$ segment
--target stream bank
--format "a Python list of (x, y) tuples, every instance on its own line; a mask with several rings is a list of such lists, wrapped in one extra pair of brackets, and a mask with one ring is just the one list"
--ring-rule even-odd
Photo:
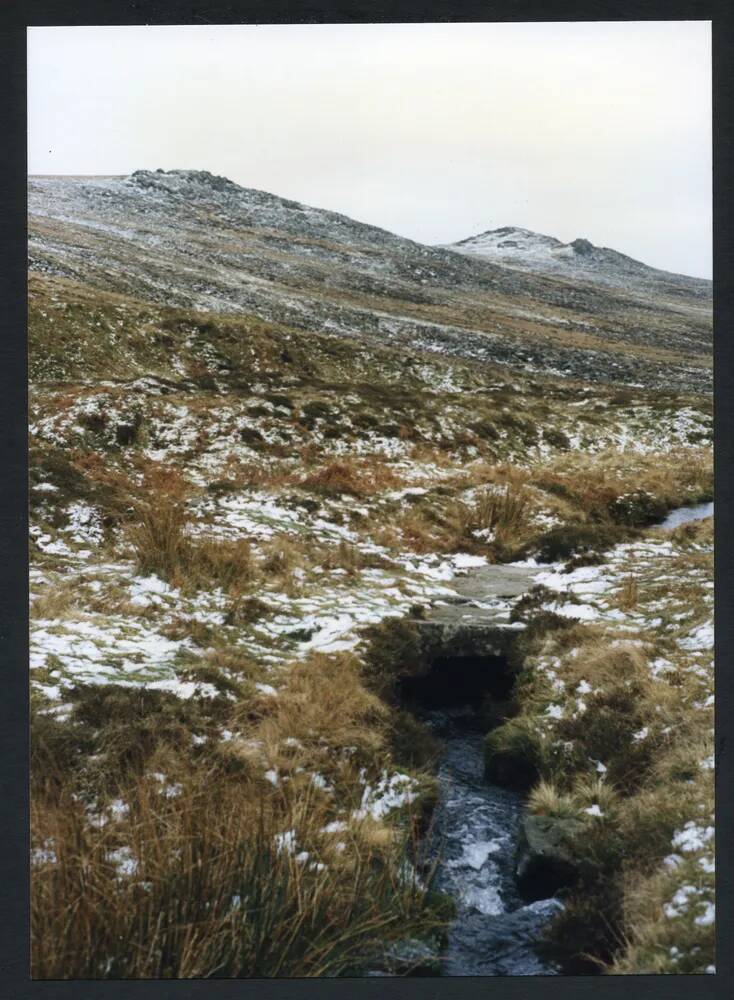
[[(504, 721), (517, 667), (511, 652), (525, 625), (504, 614), (508, 597), (519, 598), (532, 588), (537, 569), (523, 566), (487, 566), (456, 581), (457, 598), (439, 606), (413, 622), (420, 635), (424, 664), (399, 681), (399, 701), (441, 741), (436, 770), (439, 792), (423, 862), (436, 864), (433, 887), (453, 899), (455, 911), (440, 958), (440, 975), (544, 975), (599, 972), (599, 966), (568, 955), (555, 963), (535, 950), (555, 916), (565, 909), (554, 894), (576, 882), (579, 858), (566, 849), (586, 822), (585, 814), (604, 815), (597, 804), (584, 809), (580, 818), (525, 814), (523, 799), (528, 783), (511, 774), (488, 778), (483, 759), (486, 732)], [(674, 510), (662, 526), (667, 530), (711, 515), (710, 504)]]

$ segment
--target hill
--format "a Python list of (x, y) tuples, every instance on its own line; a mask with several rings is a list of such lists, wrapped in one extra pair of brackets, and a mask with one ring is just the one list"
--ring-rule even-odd
[(30, 269), (152, 302), (221, 313), (242, 313), (305, 330), (324, 331), (487, 362), (610, 382), (709, 391), (711, 383), (711, 301), (688, 296), (672, 302), (647, 294), (528, 272), (454, 250), (426, 247), (347, 217), (239, 186), (226, 179), (195, 171), (139, 171), (122, 178), (31, 178), (29, 185), (29, 247)]
[(554, 275), (567, 280), (585, 282), (638, 293), (660, 303), (685, 305), (695, 310), (696, 306), (711, 307), (713, 285), (710, 281), (664, 271), (649, 266), (615, 250), (596, 246), (583, 237), (565, 244), (556, 238), (518, 227), (503, 227), (485, 232), (448, 245), (447, 249), (513, 268), (526, 273)]

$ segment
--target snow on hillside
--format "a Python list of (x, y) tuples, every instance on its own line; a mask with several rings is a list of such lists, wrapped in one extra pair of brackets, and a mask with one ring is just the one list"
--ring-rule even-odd
[[(589, 280), (589, 272), (576, 268), (548, 279), (547, 258), (557, 267), (555, 240), (526, 232), (523, 246), (508, 263), (464, 247), (428, 247), (345, 216), (240, 185), (202, 170), (139, 170), (127, 177), (31, 177), (28, 182), (30, 271), (151, 302), (201, 311), (245, 314), (274, 323), (434, 352), (597, 380), (707, 390), (711, 374), (699, 360), (710, 353), (711, 329), (710, 303), (689, 287), (692, 279), (675, 279), (671, 290), (655, 282), (643, 288), (630, 279), (609, 289)], [(650, 355), (649, 346), (671, 353), (666, 356)], [(545, 255), (532, 247), (546, 240)]]
[(478, 256), (493, 262), (522, 270), (575, 278), (613, 286), (632, 287), (641, 290), (655, 289), (665, 294), (691, 294), (704, 298), (711, 295), (711, 282), (656, 269), (610, 248), (594, 246), (588, 239), (579, 238), (565, 244), (557, 238), (519, 227), (508, 226), (484, 232), (449, 245), (446, 248), (467, 255)]

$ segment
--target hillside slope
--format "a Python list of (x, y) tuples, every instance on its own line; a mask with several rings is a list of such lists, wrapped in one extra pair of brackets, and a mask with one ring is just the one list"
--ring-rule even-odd
[(157, 303), (208, 311), (249, 314), (300, 329), (325, 331), (491, 362), (597, 380), (708, 391), (711, 378), (711, 303), (685, 297), (672, 304), (652, 296), (532, 274), (447, 249), (427, 247), (342, 216), (239, 186), (226, 179), (198, 171), (138, 172), (123, 178), (31, 178), (29, 185), (29, 245), (30, 269)]

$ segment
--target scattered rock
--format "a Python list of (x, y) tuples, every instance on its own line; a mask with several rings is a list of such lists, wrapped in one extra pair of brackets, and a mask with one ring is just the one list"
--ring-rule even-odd
[(400, 976), (441, 976), (441, 957), (438, 942), (428, 942), (418, 939), (411, 938), (394, 944), (386, 953), (384, 959), (384, 970), (382, 974)]
[(573, 841), (583, 828), (582, 821), (569, 817), (557, 817), (538, 815), (527, 815), (523, 820), (518, 847), (518, 857), (516, 871), (518, 888), (523, 898), (530, 901), (548, 898), (573, 882), (577, 875), (577, 863), (574, 856)]

